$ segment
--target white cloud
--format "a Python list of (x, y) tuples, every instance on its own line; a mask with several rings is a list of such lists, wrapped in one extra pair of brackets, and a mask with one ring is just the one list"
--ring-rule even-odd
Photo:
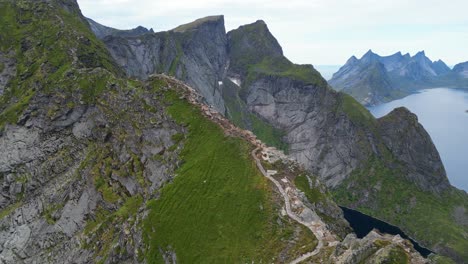
[(468, 45), (468, 17), (466, 13), (468, 2), (464, 0), (439, 1), (429, 0), (294, 0), (281, 1), (265, 0), (161, 0), (154, 1), (145, 0), (78, 0), (84, 14), (106, 25), (119, 28), (130, 28), (141, 25), (159, 30), (167, 30), (200, 17), (217, 14), (224, 14), (227, 30), (236, 28), (240, 25), (253, 22), (258, 19), (265, 20), (273, 34), (277, 37), (288, 57), (294, 62), (318, 64), (342, 64), (353, 54), (360, 56), (371, 47), (374, 51), (388, 54), (398, 51), (414, 53), (418, 50), (424, 50), (433, 59), (441, 58), (450, 64), (468, 60), (468, 53), (466, 49)]

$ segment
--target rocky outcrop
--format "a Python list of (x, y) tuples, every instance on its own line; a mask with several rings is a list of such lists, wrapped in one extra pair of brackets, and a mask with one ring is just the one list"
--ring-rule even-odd
[(436, 192), (440, 192), (449, 189), (450, 185), (439, 154), (432, 141), (429, 135), (419, 122), (417, 116), (405, 108), (397, 108), (386, 116), (379, 119), (380, 134), (383, 140), (394, 156), (404, 163), (409, 170), (407, 176), (415, 183), (419, 185), (422, 189), (429, 190)]
[(148, 34), (138, 37), (132, 37), (112, 36), (105, 39), (105, 43), (113, 57), (125, 70), (129, 76), (145, 79), (152, 73), (164, 73), (172, 75), (196, 88), (204, 97), (209, 105), (213, 106), (222, 113), (226, 112), (219, 86), (223, 79), (228, 61), (227, 56), (227, 40), (224, 25), (224, 16), (214, 16), (201, 19), (179, 27), (171, 31)]
[[(116, 193), (120, 189), (134, 196), (151, 193), (171, 178), (170, 170), (177, 164), (161, 162), (150, 158), (173, 145), (171, 137), (179, 128), (159, 114), (154, 114), (143, 110), (142, 100), (152, 101), (151, 97), (129, 101), (122, 91), (118, 98), (108, 100), (119, 112), (124, 110), (129, 120), (99, 107), (83, 108), (79, 106), (65, 110), (52, 120), (47, 117), (47, 104), (54, 102), (63, 105), (70, 103), (58, 97), (35, 97), (24, 114), (25, 124), (8, 125), (0, 138), (0, 147), (5, 151), (0, 152), (0, 175), (2, 175), (2, 189), (0, 193), (0, 207), (10, 212), (0, 220), (0, 258), (3, 263), (33, 262), (62, 263), (87, 263), (96, 257), (95, 253), (82, 247), (83, 231), (92, 219), (96, 218), (100, 208), (111, 208), (116, 206), (109, 202), (108, 194), (102, 190), (96, 189), (94, 182), (99, 177), (93, 169), (101, 169), (99, 163), (103, 158), (100, 153), (106, 153), (116, 167), (125, 167), (128, 162), (141, 162), (144, 166), (141, 181), (131, 180), (138, 171), (129, 171), (130, 175), (126, 176), (119, 173), (107, 179)], [(129, 237), (122, 228), (117, 231), (130, 240), (119, 242), (120, 247), (128, 247), (130, 253), (143, 241), (136, 229), (133, 237)], [(86, 244), (105, 243), (87, 233)], [(132, 254), (124, 256), (121, 260), (137, 258)], [(140, 136), (135, 132), (129, 133), (137, 127), (141, 132)], [(118, 225), (124, 226), (129, 224), (126, 219)], [(156, 124), (144, 120), (159, 120)], [(136, 225), (131, 225), (127, 228), (135, 229)], [(120, 140), (125, 132), (125, 141)], [(131, 246), (127, 241), (133, 241)], [(155, 107), (157, 103), (151, 103)]]

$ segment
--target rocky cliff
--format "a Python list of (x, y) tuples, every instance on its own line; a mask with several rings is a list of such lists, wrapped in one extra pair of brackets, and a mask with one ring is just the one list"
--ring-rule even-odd
[[(421, 213), (413, 208), (425, 208), (426, 213), (432, 210), (428, 198), (440, 199), (440, 195), (446, 197), (446, 204), (441, 203), (439, 208), (447, 207), (451, 212), (459, 205), (466, 204), (468, 197), (449, 185), (441, 160), (430, 138), (414, 116), (406, 111), (398, 111), (381, 120), (375, 120), (369, 112), (349, 96), (331, 90), (321, 76), (309, 65), (296, 65), (287, 60), (276, 46), (277, 42), (262, 23), (257, 22), (229, 32), (229, 46), (243, 51), (247, 54), (254, 54), (257, 49), (262, 51), (258, 57), (230, 56), (230, 63), (241, 68), (229, 68), (228, 75), (238, 88), (233, 87), (245, 108), (284, 133), (281, 139), (287, 143), (290, 156), (304, 165), (307, 169), (320, 177), (336, 194), (339, 202), (397, 224), (413, 235), (420, 232), (420, 227), (403, 223), (402, 219), (418, 218), (418, 222), (451, 219), (451, 213), (439, 215)], [(389, 208), (400, 206), (410, 200), (414, 202), (411, 208), (407, 208), (404, 216), (394, 217)], [(383, 76), (385, 64), (378, 62), (378, 56), (369, 53), (364, 59), (375, 66)], [(432, 248), (437, 247), (429, 240), (436, 239), (432, 236), (418, 235), (418, 239)], [(391, 204), (387, 202), (396, 192), (402, 199)], [(408, 194), (414, 190), (423, 194), (424, 198), (416, 198)], [(450, 224), (463, 233), (465, 228), (452, 220)], [(439, 248), (439, 251), (457, 258), (453, 251)], [(437, 236), (445, 236), (442, 228), (435, 227)], [(380, 181), (380, 174), (388, 170), (386, 181)], [(392, 189), (392, 192), (377, 192), (383, 188)], [(269, 44), (262, 48), (262, 43), (270, 39)], [(391, 58), (387, 62), (387, 67), (391, 67), (391, 60), (396, 60)], [(349, 64), (358, 63), (356, 59), (351, 59)], [(228, 106), (228, 110), (235, 112), (235, 107)], [(377, 190), (371, 196), (368, 189)], [(396, 188), (395, 181), (402, 183)], [(367, 73), (370, 79), (375, 75)], [(366, 182), (376, 180), (372, 185)]]
[(387, 115), (378, 120), (381, 137), (392, 154), (400, 160), (409, 169), (408, 173), (410, 178), (415, 179), (419, 179), (414, 181), (420, 188), (440, 192), (449, 189), (450, 185), (448, 180), (438, 152), (433, 144), (429, 135), (418, 121), (417, 116), (405, 108), (397, 108)]
[[(132, 37), (107, 36), (104, 40), (105, 46), (92, 34), (75, 1), (22, 1), (0, 2), (1, 59), (13, 58), (0, 104), (0, 172), (2, 183), (0, 221), (0, 258), (4, 262), (146, 263), (163, 262), (292, 262), (309, 258), (313, 262), (354, 262), (393, 258), (396, 253), (405, 263), (414, 259), (423, 262), (411, 246), (396, 237), (371, 234), (364, 242), (347, 235), (348, 227), (322, 180), (328, 185), (339, 202), (399, 225), (425, 245), (457, 260), (463, 260), (466, 194), (438, 186), (420, 184), (422, 173), (434, 172), (440, 162), (433, 156), (433, 166), (427, 166), (414, 150), (433, 150), (424, 139), (415, 143), (389, 145), (380, 134), (381, 124), (351, 97), (332, 90), (311, 65), (295, 65), (284, 57), (278, 43), (262, 20), (225, 34), (222, 17), (208, 17), (169, 31)], [(239, 124), (246, 128), (245, 119), (271, 139), (289, 143), (289, 152), (302, 166), (283, 157), (276, 163), (254, 162), (251, 157), (252, 148), (266, 148), (252, 133), (236, 128), (224, 117), (225, 113), (249, 115), (246, 119), (240, 118)], [(409, 114), (400, 116), (405, 128), (418, 134), (421, 129)], [(175, 79), (162, 75), (150, 77), (155, 71), (170, 74), (192, 85), (195, 90)], [(398, 126), (385, 135), (391, 139), (399, 135)], [(142, 78), (145, 82), (124, 77), (121, 67), (127, 74)], [(235, 103), (225, 104), (228, 92), (232, 93)], [(267, 177), (273, 175), (279, 184), (270, 184)], [(435, 223), (430, 232), (425, 229), (428, 223)]]
[(140, 26), (136, 28), (128, 30), (120, 30), (105, 26), (89, 18), (87, 18), (87, 20), (89, 24), (91, 29), (94, 33), (99, 39), (104, 39), (104, 38), (109, 36), (126, 37), (135, 37), (143, 35), (149, 33), (154, 33), (153, 29), (148, 29), (144, 27)]
[(452, 70), (441, 60), (432, 62), (426, 55), (424, 51), (419, 52), (413, 56), (399, 52), (389, 56), (381, 56), (369, 50), (360, 60), (353, 56), (348, 61), (333, 77), (329, 82), (336, 90), (345, 92), (349, 94), (364, 105), (376, 105), (403, 97), (418, 89), (444, 86), (448, 86), (452, 87), (460, 84), (458, 78), (454, 78)]
[(214, 16), (201, 19), (169, 31), (143, 35), (138, 37), (112, 36), (108, 37), (104, 41), (114, 59), (123, 67), (129, 76), (145, 79), (152, 73), (166, 73), (186, 82), (197, 89), (206, 99), (208, 104), (212, 105), (223, 114), (225, 110), (219, 86), (225, 74), (225, 69), (228, 62), (226, 52), (227, 40), (224, 25), (224, 16)]
[[(281, 47), (269, 30), (265, 22), (260, 20), (227, 33), (223, 36), (222, 21), (219, 17), (208, 17), (179, 27), (169, 32), (156, 33), (150, 38), (153, 43), (142, 38), (115, 38), (104, 42), (117, 61), (130, 75), (139, 76), (143, 66), (147, 68), (140, 78), (152, 72), (164, 72), (187, 81), (189, 75), (179, 74), (176, 67), (167, 67), (175, 61), (178, 48), (175, 36), (187, 36), (189, 31), (199, 37), (196, 42), (183, 42), (182, 56), (205, 60), (205, 55), (198, 56), (200, 51), (214, 50), (216, 67), (199, 64), (192, 69), (194, 74), (200, 72), (203, 77), (210, 75), (219, 78), (215, 91), (219, 88), (223, 107), (215, 107), (239, 126), (251, 130), (263, 140), (284, 149), (296, 160), (320, 178), (333, 189), (340, 203), (361, 210), (400, 226), (428, 247), (435, 249), (438, 241), (452, 235), (460, 237), (463, 233), (444, 233), (447, 229), (442, 225), (435, 227), (431, 235), (419, 232), (425, 221), (444, 221), (449, 218), (453, 230), (464, 230), (452, 217), (450, 213), (440, 215), (431, 213), (423, 214), (414, 208), (424, 208), (427, 212), (431, 211), (428, 200), (439, 199), (442, 194), (449, 202), (435, 205), (448, 213), (460, 206), (465, 207), (467, 197), (450, 187), (438, 154), (424, 129), (416, 122), (411, 114), (402, 115), (399, 123), (389, 123), (375, 120), (370, 113), (349, 96), (333, 91), (312, 65), (295, 65), (284, 57)], [(440, 62), (432, 63), (421, 53), (413, 57), (399, 53), (385, 58), (369, 52), (360, 60), (351, 57), (348, 67), (343, 67), (341, 72), (346, 76), (365, 75), (365, 81), (391, 88), (392, 80), (388, 75), (389, 70), (401, 76), (410, 76), (417, 81), (447, 70)], [(371, 84), (364, 93), (371, 94), (371, 101), (376, 102), (396, 95), (400, 96), (406, 92), (395, 88), (390, 92), (383, 89), (385, 96), (375, 93)], [(162, 35), (172, 47), (152, 62), (138, 63), (149, 57), (137, 54), (157, 54), (153, 49), (160, 50)], [(405, 217), (393, 218), (392, 208), (413, 200), (412, 206), (405, 211)], [(209, 104), (217, 100), (217, 92), (204, 92), (203, 81), (195, 86)], [(460, 252), (450, 247), (438, 247), (438, 251), (456, 258)], [(411, 135), (420, 135), (416, 141), (406, 136), (401, 144), (394, 142), (399, 135), (406, 134), (401, 131), (409, 131)], [(387, 202), (394, 192), (402, 192), (401, 199), (391, 204)], [(387, 188), (393, 192), (369, 192), (370, 186), (376, 190)], [(405, 224), (402, 219), (409, 221), (418, 220), (420, 226)], [(419, 191), (425, 197), (418, 199), (410, 195)], [(380, 171), (385, 172), (389, 181), (382, 182)], [(420, 154), (419, 150), (427, 150), (430, 160)], [(373, 185), (369, 185), (364, 175), (375, 181)], [(128, 51), (129, 47), (138, 47), (138, 52)], [(191, 52), (190, 45), (198, 48)], [(373, 65), (370, 72), (366, 65)], [(207, 41), (214, 46), (205, 46)]]

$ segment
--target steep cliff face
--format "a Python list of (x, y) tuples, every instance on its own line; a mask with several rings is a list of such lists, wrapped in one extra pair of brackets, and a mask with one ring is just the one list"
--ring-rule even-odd
[(438, 152), (433, 144), (429, 135), (422, 126), (418, 122), (417, 116), (405, 108), (397, 108), (386, 116), (378, 120), (381, 136), (386, 145), (395, 157), (405, 164), (408, 169), (408, 177), (410, 178), (423, 189), (439, 192), (446, 190), (450, 187), (447, 177)]
[[(271, 34), (264, 23), (258, 22), (252, 24), (243, 26), (228, 33), (231, 55), (231, 65), (238, 65), (229, 69), (229, 76), (238, 76), (241, 84), (240, 96), (244, 101), (248, 109), (277, 128), (285, 132), (283, 140), (289, 145), (289, 154), (324, 179), (329, 186), (335, 186), (353, 170), (358, 166), (360, 160), (372, 154), (372, 149), (359, 148), (354, 146), (362, 141), (367, 142), (364, 134), (360, 134), (347, 116), (340, 109), (341, 96), (328, 88), (326, 83), (311, 65), (294, 65), (283, 56), (281, 49), (277, 47), (277, 41)], [(257, 57), (251, 56), (258, 50), (262, 51)]]
[[(211, 104), (222, 113), (236, 113), (237, 106), (260, 131), (268, 131), (272, 137), (289, 143), (290, 154), (315, 174), (310, 179), (324, 179), (341, 202), (407, 228), (407, 232), (439, 252), (462, 259), (466, 243), (463, 216), (466, 194), (417, 183), (426, 179), (408, 173), (408, 162), (415, 162), (415, 172), (433, 172), (440, 161), (434, 156), (434, 166), (429, 166), (413, 155), (412, 149), (429, 149), (421, 146), (388, 145), (379, 133), (380, 124), (351, 97), (332, 91), (311, 65), (295, 65), (283, 56), (281, 48), (262, 21), (225, 34), (222, 17), (208, 17), (166, 32), (132, 37), (105, 37), (106, 48), (93, 36), (74, 1), (21, 1), (1, 3), (0, 30), (9, 34), (0, 39), (3, 54), (14, 52), (16, 71), (6, 85), (0, 106), (0, 147), (7, 150), (0, 155), (3, 186), (1, 206), (1, 257), (9, 262), (47, 260), (51, 251), (52, 262), (75, 259), (79, 262), (101, 261), (106, 263), (180, 260), (188, 263), (237, 259), (241, 262), (276, 260), (287, 262), (304, 253), (304, 248), (313, 250), (315, 238), (292, 219), (281, 213), (281, 193), (274, 191), (252, 164), (249, 143), (231, 135), (233, 126), (201, 101)], [(301, 201), (300, 213), (304, 204), (313, 204), (331, 230), (344, 230), (340, 213), (328, 194), (310, 184), (327, 202)], [(124, 79), (114, 60), (130, 75), (144, 79), (154, 72), (168, 73), (192, 85), (202, 95), (200, 101), (192, 99), (192, 90), (175, 81), (162, 77), (153, 78), (146, 83)], [(334, 259), (325, 252), (343, 253), (332, 243), (316, 257), (322, 260)], [(225, 112), (222, 97), (232, 91), (237, 103)], [(429, 232), (421, 232), (420, 227), (432, 222), (437, 223)], [(363, 255), (373, 254), (378, 244), (363, 251)], [(408, 122), (407, 129), (419, 131), (415, 122)], [(379, 171), (391, 171), (390, 177), (380, 177)], [(352, 243), (344, 246), (350, 254), (354, 249)], [(407, 153), (403, 157), (394, 156), (391, 151)], [(388, 132), (387, 138), (397, 137), (398, 132)], [(450, 204), (434, 201), (441, 197)], [(395, 197), (402, 200), (387, 203)], [(201, 257), (199, 252), (209, 252)]]
[(225, 110), (219, 86), (224, 76), (227, 63), (227, 54), (226, 47), (227, 41), (224, 26), (224, 18), (220, 15), (201, 19), (179, 27), (170, 31), (133, 37), (113, 36), (108, 37), (104, 41), (114, 59), (123, 67), (129, 76), (145, 79), (152, 73), (166, 73), (186, 82), (197, 89), (204, 96), (208, 104), (212, 105), (223, 114)]
[[(464, 227), (452, 219), (451, 213), (456, 207), (467, 203), (467, 196), (449, 185), (441, 160), (430, 138), (413, 115), (405, 111), (398, 111), (378, 121), (363, 107), (348, 95), (332, 91), (318, 73), (309, 65), (294, 65), (278, 52), (272, 52), (272, 59), (267, 55), (252, 61), (253, 64), (243, 64), (250, 59), (239, 56), (231, 56), (231, 65), (244, 65), (243, 69), (230, 68), (228, 72), (230, 79), (238, 85), (237, 93), (247, 109), (276, 128), (284, 132), (282, 139), (288, 144), (289, 154), (324, 181), (332, 190), (341, 204), (359, 209), (400, 226), (410, 234), (429, 247), (459, 260), (465, 257), (459, 249), (465, 245), (460, 236), (464, 231)], [(276, 41), (262, 49), (261, 41), (254, 37), (268, 32), (254, 23), (228, 33), (229, 36), (244, 36), (240, 38), (229, 38), (229, 46), (253, 55), (255, 49), (270, 50)], [(458, 230), (462, 233), (448, 232), (442, 224), (433, 227), (432, 236), (420, 231), (425, 222), (442, 222), (448, 219), (451, 228)], [(363, 60), (376, 66), (384, 74), (385, 66), (375, 54), (367, 54)], [(438, 239), (453, 236), (459, 237), (452, 240), (453, 246), (438, 247)], [(434, 199), (441, 199), (441, 194), (447, 203), (429, 203)], [(399, 61), (392, 57), (386, 62), (388, 67)], [(429, 213), (436, 207), (448, 214)], [(410, 219), (418, 219), (415, 225), (404, 223)], [(347, 72), (357, 74), (356, 67), (350, 67)], [(356, 59), (350, 59), (349, 64), (361, 63)], [(363, 70), (371, 80), (373, 74)], [(275, 39), (271, 36), (263, 39)], [(261, 30), (256, 35), (254, 30)]]

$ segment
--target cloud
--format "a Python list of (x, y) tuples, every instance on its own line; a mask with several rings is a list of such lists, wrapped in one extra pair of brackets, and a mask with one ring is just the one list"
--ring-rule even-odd
[(466, 48), (468, 44), (468, 17), (466, 13), (468, 2), (464, 0), (455, 0), (443, 2), (432, 0), (326, 0), (292, 0), (284, 1), (262, 0), (159, 0), (155, 1), (145, 0), (78, 0), (84, 14), (106, 25), (118, 28), (130, 28), (141, 25), (159, 30), (167, 30), (200, 17), (217, 14), (225, 14), (226, 29), (231, 30), (243, 24), (250, 23), (260, 18), (266, 21), (270, 29), (282, 45), (287, 56), (294, 62), (320, 64), (342, 64), (353, 54), (360, 55), (371, 47), (375, 52), (392, 53), (400, 50), (405, 53), (425, 49), (427, 54), (435, 58), (440, 58), (452, 64), (468, 59)]

